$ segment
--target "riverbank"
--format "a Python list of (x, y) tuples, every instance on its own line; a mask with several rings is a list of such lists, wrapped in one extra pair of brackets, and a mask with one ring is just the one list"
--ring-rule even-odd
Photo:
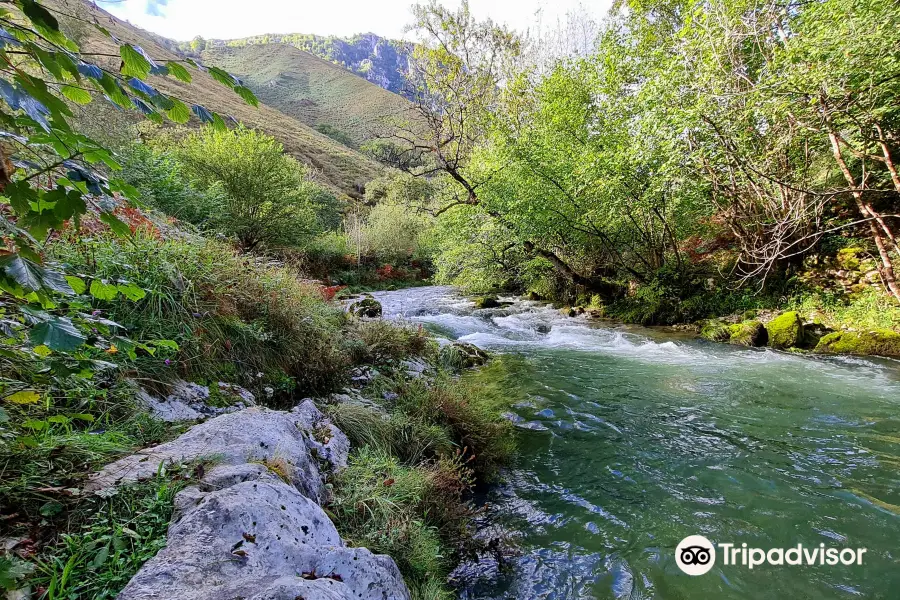
[[(3, 303), (8, 342), (2, 358), (5, 377), (0, 415), (0, 495), (4, 586), (43, 598), (114, 598), (146, 562), (168, 547), (164, 561), (179, 561), (166, 538), (170, 518), (184, 516), (184, 500), (198, 489), (208, 494), (218, 483), (211, 473), (222, 465), (255, 469), (253, 477), (287, 483), (296, 502), (321, 504), (342, 542), (389, 555), (416, 598), (447, 598), (446, 577), (459, 554), (470, 549), (468, 490), (476, 481), (491, 477), (513, 452), (512, 428), (501, 413), (511, 402), (484, 374), (459, 372), (472, 365), (455, 361), (466, 352), (448, 355), (420, 328), (352, 316), (330, 301), (329, 289), (299, 278), (292, 269), (236, 252), (226, 245), (184, 232), (140, 229), (130, 242), (99, 233), (92, 238), (54, 240), (47, 253), (65, 266), (73, 293), (45, 303), (42, 311), (19, 301)], [(303, 427), (301, 439), (256, 443), (223, 437), (227, 454), (203, 445), (202, 452), (175, 452), (136, 480), (94, 491), (89, 477), (109, 463), (184, 442), (218, 419), (289, 418), (306, 397), (325, 414)], [(326, 469), (320, 448), (345, 435), (352, 442), (349, 454)], [(317, 464), (321, 476), (292, 477)], [(243, 560), (240, 547), (225, 557), (226, 562)], [(253, 429), (245, 424), (231, 428), (237, 437)], [(261, 509), (250, 495), (245, 504)]]

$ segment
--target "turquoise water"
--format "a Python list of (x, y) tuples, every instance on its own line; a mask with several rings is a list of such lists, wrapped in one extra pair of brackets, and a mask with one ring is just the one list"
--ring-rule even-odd
[[(501, 569), (491, 556), (461, 567), (455, 575), (464, 599), (687, 598), (900, 598), (900, 362), (849, 358), (816, 358), (702, 342), (656, 331), (566, 318), (538, 303), (516, 302), (507, 308), (476, 311), (450, 288), (425, 288), (378, 294), (387, 315), (423, 323), (447, 339), (461, 339), (492, 350), (521, 355), (525, 360), (521, 399), (510, 416), (521, 429), (521, 454), (504, 482), (488, 494), (490, 522), (515, 540), (518, 550)], [(766, 549), (790, 546), (867, 548), (862, 565), (745, 567), (717, 564), (705, 575), (691, 578), (678, 570), (673, 549), (684, 536), (702, 534), (715, 544), (728, 542)]]

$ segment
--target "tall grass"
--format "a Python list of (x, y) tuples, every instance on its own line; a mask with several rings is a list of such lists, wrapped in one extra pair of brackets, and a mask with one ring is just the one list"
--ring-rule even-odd
[(194, 237), (163, 240), (139, 232), (132, 244), (103, 236), (56, 244), (51, 250), (73, 270), (94, 278), (127, 280), (146, 290), (148, 296), (137, 302), (108, 305), (109, 316), (127, 327), (132, 336), (177, 340), (181, 348), (176, 365), (142, 364), (144, 372), (156, 377), (215, 378), (238, 383), (258, 393), (268, 379), (292, 378), (299, 393), (323, 390), (338, 382), (349, 365), (342, 332), (346, 319), (340, 310), (324, 302), (318, 287), (302, 282), (296, 273), (287, 267), (267, 264), (265, 259), (239, 254), (223, 243)]

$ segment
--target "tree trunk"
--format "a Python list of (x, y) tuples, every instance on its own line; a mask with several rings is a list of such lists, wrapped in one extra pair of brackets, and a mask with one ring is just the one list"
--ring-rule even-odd
[[(897, 282), (891, 258), (883, 238), (882, 229), (890, 233), (883, 220), (865, 201), (862, 191), (857, 185), (854, 177), (846, 163), (841, 152), (838, 138), (834, 132), (829, 129), (829, 137), (835, 159), (851, 189), (852, 194), (861, 215), (868, 220), (873, 240), (878, 250), (882, 262), (881, 275), (888, 289), (896, 299), (900, 302), (900, 286)], [(891, 241), (896, 244), (891, 235)]]
[(533, 253), (546, 259), (560, 272), (576, 285), (583, 286), (589, 290), (599, 295), (605, 300), (610, 300), (620, 295), (622, 291), (621, 287), (599, 278), (587, 277), (580, 274), (553, 252), (537, 248), (530, 240), (523, 243), (526, 251)]

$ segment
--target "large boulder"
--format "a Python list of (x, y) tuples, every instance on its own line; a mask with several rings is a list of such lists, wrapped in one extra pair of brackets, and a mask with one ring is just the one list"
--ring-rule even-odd
[(799, 346), (802, 340), (803, 330), (803, 324), (799, 314), (795, 311), (789, 311), (781, 314), (766, 324), (766, 329), (768, 330), (769, 344), (772, 348), (781, 349), (785, 349)]
[(729, 326), (729, 343), (751, 347), (761, 347), (766, 345), (768, 341), (768, 332), (761, 322), (754, 320), (744, 321), (744, 322)]
[(345, 547), (334, 526), (318, 504), (258, 464), (214, 467), (197, 485), (179, 492), (165, 548), (145, 564), (118, 596), (118, 600), (216, 600), (240, 598), (246, 600), (358, 600), (409, 600), (409, 594), (396, 564), (387, 556), (375, 555), (366, 549)]
[(501, 304), (496, 296), (482, 296), (474, 299), (475, 308), (481, 309), (496, 308), (501, 306)]
[(838, 354), (874, 355), (890, 357), (900, 357), (900, 333), (891, 330), (881, 329), (877, 330), (853, 332), (841, 331), (828, 334), (821, 338), (815, 348), (815, 353)]
[(332, 427), (321, 413), (315, 414), (308, 410), (304, 414), (288, 413), (260, 408), (251, 408), (239, 412), (223, 415), (200, 424), (173, 441), (143, 450), (108, 465), (90, 478), (84, 489), (89, 492), (101, 492), (122, 484), (151, 478), (157, 474), (161, 465), (205, 460), (216, 464), (237, 465), (256, 462), (268, 465), (308, 497), (318, 502), (325, 495), (320, 466), (332, 469), (346, 463), (346, 457), (349, 444), (343, 433)]
[(716, 342), (724, 342), (729, 340), (731, 336), (731, 333), (728, 326), (720, 321), (712, 319), (700, 323), (700, 336), (705, 339)]

